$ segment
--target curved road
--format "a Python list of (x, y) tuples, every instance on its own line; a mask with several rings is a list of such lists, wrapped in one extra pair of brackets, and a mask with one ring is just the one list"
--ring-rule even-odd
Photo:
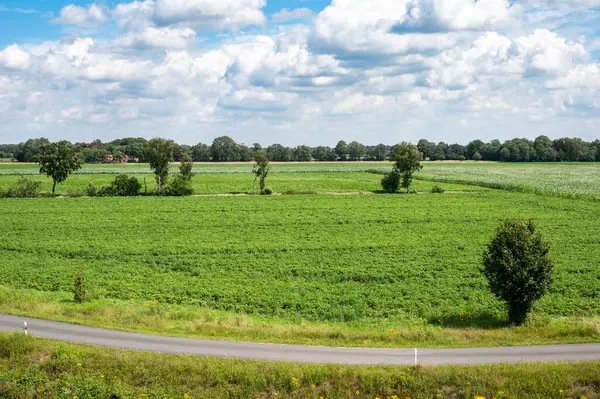
[[(23, 331), (24, 321), (27, 322), (28, 332), (35, 336), (77, 343), (136, 350), (244, 359), (309, 363), (325, 363), (367, 365), (414, 365), (414, 349), (398, 349), (344, 348), (229, 342), (158, 336), (117, 331), (7, 315), (0, 315), (0, 331)], [(600, 344), (583, 344), (579, 345), (565, 345), (455, 349), (418, 349), (418, 363), (424, 365), (464, 365), (525, 362), (538, 361), (558, 362), (592, 360), (600, 360)]]

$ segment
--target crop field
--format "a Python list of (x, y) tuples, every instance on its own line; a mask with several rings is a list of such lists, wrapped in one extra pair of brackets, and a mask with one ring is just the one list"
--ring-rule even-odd
[(417, 178), (426, 180), (464, 184), (521, 192), (600, 199), (600, 163), (546, 163), (542, 164), (528, 163), (518, 164), (480, 163), (458, 164), (428, 163)]
[(541, 314), (587, 316), (600, 314), (600, 230), (598, 226), (599, 202), (493, 191), (437, 195), (309, 196), (255, 197), (127, 198), (7, 199), (0, 201), (0, 224), (3, 228), (0, 246), (0, 284), (43, 291), (70, 292), (76, 271), (82, 270), (99, 297), (153, 300), (225, 310), (243, 314), (271, 315), (284, 318), (329, 322), (365, 322), (394, 319), (399, 323), (421, 318), (429, 321), (459, 319), (475, 320), (486, 317), (504, 318), (501, 306), (488, 291), (478, 271), (483, 248), (500, 220), (507, 217), (533, 218), (552, 245), (552, 257), (556, 264), (556, 279), (550, 294), (541, 301), (537, 309)]

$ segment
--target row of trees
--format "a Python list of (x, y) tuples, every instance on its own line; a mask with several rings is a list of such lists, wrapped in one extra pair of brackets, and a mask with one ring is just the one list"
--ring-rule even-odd
[[(533, 141), (521, 137), (503, 142), (495, 139), (487, 143), (480, 140), (471, 141), (468, 145), (436, 143), (423, 139), (418, 142), (417, 147), (422, 154), (424, 160), (478, 160), (513, 162), (545, 162), (566, 161), (575, 162), (600, 161), (600, 139), (589, 143), (577, 138), (563, 138), (552, 140), (545, 136), (539, 136)], [(195, 162), (245, 162), (252, 161), (258, 152), (262, 152), (271, 161), (277, 162), (298, 161), (304, 162), (315, 161), (382, 161), (390, 159), (390, 154), (396, 153), (396, 147), (382, 144), (368, 146), (355, 141), (348, 143), (340, 141), (333, 147), (324, 146), (312, 147), (307, 146), (287, 147), (276, 143), (264, 148), (257, 142), (250, 146), (238, 143), (228, 136), (215, 138), (210, 145), (202, 143), (191, 146), (172, 142), (173, 159), (178, 162), (185, 158)], [(106, 143), (96, 140), (90, 143), (75, 143), (74, 147), (81, 155), (82, 161), (86, 163), (149, 161), (145, 158), (145, 149), (149, 141), (143, 138), (125, 138)], [(35, 162), (35, 156), (40, 154), (42, 145), (50, 143), (45, 137), (16, 144), (8, 144), (0, 145), (0, 158), (13, 158), (20, 162)]]

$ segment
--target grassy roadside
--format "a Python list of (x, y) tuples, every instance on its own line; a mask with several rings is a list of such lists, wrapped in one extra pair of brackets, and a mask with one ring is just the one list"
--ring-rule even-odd
[(451, 326), (429, 323), (423, 320), (383, 320), (355, 323), (313, 323), (302, 320), (289, 320), (271, 317), (249, 316), (192, 306), (166, 304), (146, 301), (99, 299), (80, 305), (73, 303), (71, 293), (22, 290), (0, 286), (0, 313), (10, 314), (122, 330), (165, 335), (236, 341), (355, 347), (468, 347), (534, 345), (566, 343), (600, 342), (600, 328), (597, 320), (589, 318), (564, 318), (536, 316), (527, 325), (517, 328), (504, 326), (499, 320), (481, 321), (481, 325), (467, 325), (460, 328), (460, 320), (455, 321)]
[(19, 334), (0, 334), (0, 397), (9, 398), (179, 398), (412, 398), (598, 398), (600, 393), (600, 362), (591, 362), (560, 364), (529, 364), (459, 367), (369, 367), (275, 363), (194, 357), (181, 355), (166, 355), (98, 348), (37, 339)]

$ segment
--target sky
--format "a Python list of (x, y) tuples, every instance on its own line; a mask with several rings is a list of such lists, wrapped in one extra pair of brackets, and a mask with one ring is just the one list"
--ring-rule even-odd
[(245, 144), (334, 145), (338, 140), (391, 144), (422, 139), (452, 143), (520, 137), (578, 137), (588, 140), (600, 139), (600, 0), (121, 0), (73, 1), (57, 0), (0, 0), (0, 143), (17, 143), (35, 137), (74, 141), (111, 140), (123, 137), (167, 137), (184, 144), (209, 143), (217, 136), (227, 135)]

